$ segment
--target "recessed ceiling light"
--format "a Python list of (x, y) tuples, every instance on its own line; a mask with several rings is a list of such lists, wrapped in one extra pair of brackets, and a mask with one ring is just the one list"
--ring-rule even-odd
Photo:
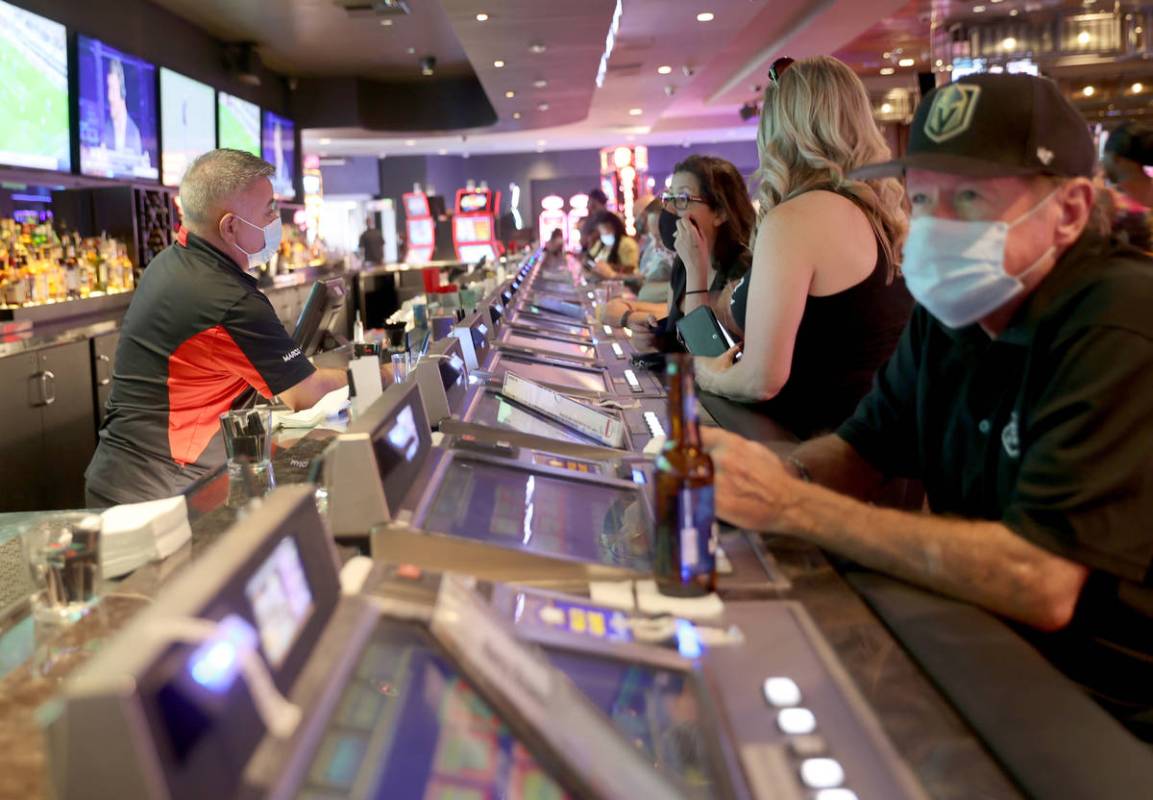
[(548, 87), (548, 81), (543, 79), (538, 79), (533, 82), (534, 88), (542, 89)]
[(1017, 16), (1019, 13), (1019, 9), (1014, 8), (1010, 10), (1009, 14), (1012, 18), (1013, 17)]
[(943, 60), (938, 58), (935, 62), (935, 66), (939, 67), (943, 66)]
[(406, 140), (405, 140), (404, 144), (407, 146), (411, 147), (415, 145), (415, 140), (410, 139)]
[(977, 5), (972, 8), (973, 13), (978, 14), (986, 12), (986, 7), (983, 5)]
[(1004, 50), (1012, 51), (1016, 49), (1017, 45), (1017, 40), (1013, 37), (1010, 36), (1003, 39), (1001, 45)]
[(892, 57), (892, 53), (888, 51), (882, 53), (882, 58), (886, 60), (890, 59)]
[(698, 22), (705, 23), (713, 21), (715, 17), (714, 13), (710, 12), (703, 12), (697, 14), (696, 18)]
[(406, 52), (410, 55), (415, 55), (416, 51), (416, 47), (409, 47)]
[(534, 42), (529, 46), (530, 51), (535, 54), (541, 54), (547, 51), (547, 47), (544, 43), (540, 42)]
[(509, 99), (513, 99), (516, 95), (515, 91), (511, 90), (509, 90), (505, 92), (505, 97)]
[(548, 102), (539, 103), (537, 107), (540, 112), (548, 111), (550, 107)]
[(1077, 35), (1077, 40), (1080, 45), (1086, 45), (1090, 42), (1091, 38), (1091, 34), (1087, 31), (1082, 31)]
[(881, 113), (888, 114), (892, 112), (892, 105), (886, 102), (882, 104), (881, 109)]
[(903, 67), (910, 67), (914, 66), (916, 62), (915, 59), (909, 58), (903, 58), (898, 61), (898, 66)]
[(1088, 85), (1083, 88), (1082, 93), (1087, 97), (1092, 97), (1095, 93), (1095, 89), (1092, 85)]
[(391, 27), (393, 24), (393, 19), (381, 19), (380, 24), (385, 27)]
[(482, 12), (481, 13), (477, 13), (475, 17), (478, 22), (484, 22), (489, 20), (489, 14)]
[(515, 120), (519, 120), (522, 116), (521, 112), (514, 112), (511, 117)]
[(493, 66), (498, 69), (502, 68), (506, 65), (504, 61), (498, 59), (493, 62)]
[(879, 70), (881, 75), (892, 75), (895, 73), (895, 69), (892, 67), (884, 67)]
[(318, 141), (320, 145), (325, 146), (330, 145), (332, 142), (331, 138), (322, 138)]
[(1136, 82), (1131, 85), (1131, 90), (1134, 94), (1138, 94), (1143, 92), (1144, 87), (1141, 82)]
[(672, 70), (672, 67), (668, 65), (662, 65), (657, 68), (658, 74), (665, 75), (671, 74)]
[(643, 109), (639, 108), (630, 108), (628, 112), (629, 116), (639, 116), (643, 114)]

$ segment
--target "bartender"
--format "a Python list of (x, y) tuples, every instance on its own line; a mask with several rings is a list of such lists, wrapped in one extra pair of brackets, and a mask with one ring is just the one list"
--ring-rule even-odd
[[(716, 505), (719, 516), (741, 526), (800, 537), (885, 572), (989, 609), (1007, 619), (1048, 658), (1143, 739), (1153, 741), (1153, 394), (1153, 259), (1110, 238), (1094, 203), (1094, 146), (1085, 122), (1052, 81), (1025, 75), (978, 75), (933, 90), (916, 110), (906, 157), (874, 169), (867, 177), (904, 171), (912, 215), (902, 266), (908, 288), (918, 303), (895, 353), (849, 420), (836, 433), (803, 444), (786, 463), (761, 446), (724, 432), (705, 437), (716, 467)], [(932, 514), (884, 509), (861, 503), (889, 476), (923, 480)]]
[(86, 504), (93, 508), (173, 496), (226, 460), (218, 419), (250, 386), (266, 398), (277, 397), (294, 410), (310, 408), (328, 392), (348, 384), (344, 370), (314, 368), (286, 331), (250, 271), (267, 261), (281, 244), (281, 222), (270, 179), (276, 168), (252, 154), (232, 149), (218, 149), (202, 155), (189, 167), (179, 190), (185, 225), (174, 243), (155, 257), (143, 274), (122, 324), (111, 393), (95, 453), (86, 472)]

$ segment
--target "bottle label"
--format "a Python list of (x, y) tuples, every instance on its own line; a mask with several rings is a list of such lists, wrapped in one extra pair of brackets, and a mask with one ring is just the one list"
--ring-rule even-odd
[(689, 581), (694, 575), (712, 572), (715, 568), (715, 538), (714, 495), (712, 485), (693, 489), (681, 489), (678, 500), (678, 519), (680, 562), (679, 567), (683, 581)]

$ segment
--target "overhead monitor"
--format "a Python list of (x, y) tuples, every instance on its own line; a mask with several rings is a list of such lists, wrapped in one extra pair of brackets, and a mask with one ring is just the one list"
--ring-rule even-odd
[(13, 166), (65, 171), (71, 171), (69, 108), (69, 78), (67, 36), (65, 26), (0, 0), (0, 110), (0, 164)]
[(275, 198), (287, 200), (294, 200), (296, 196), (295, 180), (296, 168), (295, 125), (294, 121), (265, 110), (263, 117), (263, 130), (262, 157), (276, 168), (272, 180)]
[(259, 106), (221, 91), (218, 95), (217, 111), (220, 147), (242, 150), (261, 157), (261, 118)]
[(81, 173), (92, 176), (154, 180), (159, 178), (159, 146), (157, 136), (156, 68), (153, 64), (111, 47), (98, 40), (79, 35), (77, 41), (79, 132)]
[(189, 165), (199, 156), (216, 147), (216, 131), (214, 115), (215, 92), (212, 87), (163, 67), (160, 71), (162, 137), (162, 182), (169, 186), (178, 186)]

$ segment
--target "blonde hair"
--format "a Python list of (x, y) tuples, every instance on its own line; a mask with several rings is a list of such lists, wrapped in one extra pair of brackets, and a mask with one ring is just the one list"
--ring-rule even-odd
[(869, 98), (862, 82), (844, 63), (827, 55), (798, 60), (785, 69), (778, 82), (770, 82), (765, 92), (758, 134), (758, 223), (771, 208), (808, 191), (824, 188), (846, 196), (862, 209), (875, 233), (891, 279), (897, 271), (908, 222), (903, 206), (904, 190), (896, 178), (863, 181), (849, 178), (848, 173), (864, 165), (888, 160), (892, 154), (875, 123)]

